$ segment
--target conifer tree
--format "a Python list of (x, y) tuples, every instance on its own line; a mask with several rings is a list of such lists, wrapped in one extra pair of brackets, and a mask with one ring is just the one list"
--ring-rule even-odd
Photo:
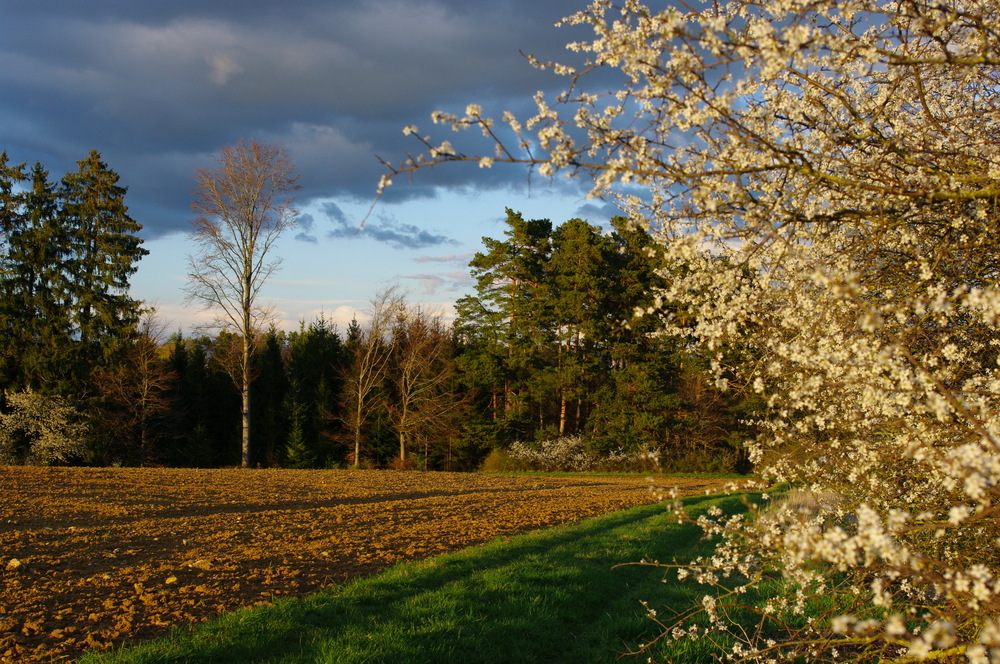
[(609, 332), (602, 305), (609, 290), (608, 271), (604, 261), (607, 241), (599, 229), (580, 219), (572, 219), (560, 225), (553, 235), (553, 250), (548, 266), (547, 284), (551, 290), (550, 300), (556, 325), (556, 342), (557, 358), (553, 370), (559, 404), (558, 429), (560, 436), (579, 432), (590, 406), (591, 393), (599, 376), (600, 352)]
[(292, 463), (293, 433), (297, 437), (294, 467), (306, 467), (302, 464), (318, 464), (329, 455), (329, 443), (341, 435), (341, 421), (340, 400), (343, 376), (347, 361), (347, 351), (334, 323), (322, 315), (306, 326), (303, 321), (299, 331), (290, 334), (288, 346), (288, 373), (290, 385), (286, 408), (292, 426), (287, 447), (289, 454), (287, 463)]
[(10, 290), (14, 267), (10, 254), (11, 235), (15, 235), (23, 224), (22, 195), (17, 189), (20, 183), (25, 180), (24, 165), (11, 165), (6, 150), (0, 153), (0, 332), (0, 382), (0, 387), (6, 387), (12, 384), (18, 371), (18, 355), (15, 334), (16, 307)]
[(554, 331), (551, 324), (550, 305), (545, 296), (545, 266), (551, 254), (552, 223), (548, 220), (524, 220), (521, 214), (507, 208), (507, 222), (506, 240), (482, 238), (487, 252), (476, 253), (470, 264), (477, 286), (478, 297), (487, 323), (497, 331), (489, 335), (499, 341), (503, 348), (505, 373), (502, 401), (503, 417), (508, 428), (518, 436), (527, 436), (535, 429), (542, 418), (542, 383), (529, 384), (528, 380), (538, 378), (536, 370), (544, 364), (540, 352), (549, 347)]
[(17, 190), (18, 184), (26, 179), (24, 172), (25, 164), (11, 165), (6, 151), (1, 151), (0, 156), (0, 239), (4, 244), (0, 244), (0, 248), (4, 247), (6, 237), (16, 223), (20, 214), (21, 198)]
[(289, 384), (286, 367), (286, 343), (285, 334), (272, 327), (267, 333), (254, 359), (255, 369), (255, 379), (251, 385), (252, 397), (256, 407), (253, 412), (252, 439), (255, 462), (269, 466), (277, 465), (287, 439), (287, 419), (284, 410), (284, 405), (289, 388)]
[(69, 304), (73, 299), (69, 289), (67, 261), (70, 255), (70, 240), (55, 184), (49, 181), (48, 172), (37, 162), (31, 173), (31, 188), (23, 194), (24, 210), (22, 227), (11, 243), (13, 301), (16, 325), (12, 338), (16, 338), (21, 354), (19, 384), (51, 392), (65, 391), (69, 383), (66, 367), (71, 365), (72, 337), (72, 324), (69, 318)]
[(129, 278), (137, 269), (137, 262), (148, 253), (138, 235), (142, 226), (129, 216), (124, 200), (127, 188), (119, 185), (119, 175), (109, 168), (95, 149), (85, 159), (78, 161), (78, 171), (65, 175), (60, 192), (62, 209), (69, 238), (71, 254), (65, 265), (73, 304), (71, 313), (77, 347), (75, 368), (79, 379), (85, 379), (94, 365), (110, 361), (123, 340), (130, 338), (139, 320), (141, 303), (131, 298), (129, 291)]
[[(48, 172), (38, 163), (26, 177), (22, 167), (9, 167), (5, 154), (0, 156), (0, 206), (3, 218), (3, 269), (0, 273), (0, 307), (3, 323), (3, 372), (0, 381), (4, 387), (33, 388), (48, 394), (91, 393), (89, 382), (94, 368), (108, 365), (131, 336), (139, 319), (140, 304), (129, 296), (129, 277), (136, 271), (136, 262), (147, 254), (137, 233), (142, 227), (130, 217), (123, 200), (127, 189), (118, 185), (119, 176), (106, 165), (95, 150), (78, 163), (78, 171), (66, 175), (60, 186), (50, 182)], [(25, 191), (15, 191), (15, 185), (27, 179), (29, 183)]]

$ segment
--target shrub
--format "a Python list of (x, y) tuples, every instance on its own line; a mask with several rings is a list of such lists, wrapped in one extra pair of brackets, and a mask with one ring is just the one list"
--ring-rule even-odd
[(500, 448), (493, 448), (482, 463), (480, 467), (480, 472), (510, 472), (526, 469), (522, 463), (514, 459), (504, 450)]
[[(716, 552), (683, 571), (708, 587), (702, 603), (664, 623), (663, 639), (729, 639), (724, 661), (941, 661), (1000, 662), (1000, 360), (1000, 226), (997, 221), (1000, 169), (997, 0), (857, 0), (838, 2), (747, 0), (731, 3), (645, 5), (641, 0), (594, 0), (566, 23), (593, 29), (594, 38), (570, 45), (589, 60), (581, 67), (543, 64), (569, 79), (553, 100), (539, 93), (535, 116), (495, 123), (472, 104), (462, 116), (436, 112), (434, 121), (483, 131), (497, 143), (494, 159), (433, 142), (411, 127), (429, 154), (410, 158), (390, 175), (453, 160), (526, 162), (543, 175), (588, 175), (592, 195), (613, 197), (635, 218), (654, 228), (663, 242), (669, 284), (644, 314), (663, 316), (669, 332), (710, 353), (716, 387), (763, 398), (749, 453), (757, 471), (765, 478), (844, 496), (811, 518), (784, 508), (753, 518), (700, 518), (707, 534), (722, 535)], [(778, 575), (786, 581), (753, 623), (736, 619), (741, 597)], [(528, 154), (514, 146), (538, 146)], [(738, 345), (740, 357), (724, 352)]]
[(540, 442), (536, 445), (517, 442), (511, 445), (506, 454), (513, 463), (526, 469), (549, 472), (553, 471), (576, 472), (598, 471), (611, 472), (647, 472), (659, 470), (660, 455), (658, 451), (646, 450), (629, 453), (620, 450), (604, 455), (598, 455), (588, 451), (585, 440), (579, 436), (566, 436)]
[(6, 404), (5, 412), (0, 413), (0, 462), (21, 465), (49, 465), (66, 462), (84, 453), (84, 439), (87, 429), (75, 407), (64, 397), (39, 394), (30, 390), (5, 394)]

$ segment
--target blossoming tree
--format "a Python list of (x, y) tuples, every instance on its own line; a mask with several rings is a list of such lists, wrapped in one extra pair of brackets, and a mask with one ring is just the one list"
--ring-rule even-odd
[[(598, 0), (564, 22), (593, 28), (593, 40), (569, 45), (589, 59), (583, 69), (540, 63), (567, 79), (565, 91), (550, 100), (538, 94), (536, 115), (520, 121), (508, 113), (496, 123), (471, 104), (463, 115), (435, 113), (434, 122), (483, 132), (496, 150), (471, 156), (409, 128), (425, 152), (388, 167), (382, 187), (398, 174), (449, 161), (525, 163), (545, 177), (561, 173), (588, 178), (595, 196), (616, 198), (627, 212), (658, 229), (669, 257), (687, 266), (661, 295), (696, 315), (684, 327), (710, 349), (750, 338), (756, 361), (728, 367), (721, 353), (715, 365), (719, 383), (764, 394), (770, 403), (753, 454), (762, 476), (819, 491), (831, 498), (803, 511), (790, 505), (765, 510), (755, 519), (702, 519), (706, 529), (725, 535), (715, 554), (682, 571), (713, 587), (700, 607), (664, 624), (664, 640), (727, 634), (734, 661), (873, 659), (1000, 661), (1000, 541), (995, 501), (1000, 491), (1000, 423), (998, 203), (1000, 199), (1000, 3), (995, 0), (843, 0), (740, 0), (655, 10), (633, 0)], [(786, 591), (763, 606), (757, 626), (732, 626), (738, 596), (779, 570), (787, 581)], [(619, 73), (617, 89), (607, 90), (609, 72)]]

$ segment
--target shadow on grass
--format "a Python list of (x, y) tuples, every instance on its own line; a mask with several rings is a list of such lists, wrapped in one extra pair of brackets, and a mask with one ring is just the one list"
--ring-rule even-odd
[[(698, 587), (664, 581), (664, 569), (646, 566), (615, 566), (625, 562), (687, 560), (706, 546), (697, 527), (677, 524), (661, 505), (648, 505), (570, 525), (524, 535), (424, 561), (401, 564), (375, 577), (360, 579), (305, 598), (281, 601), (272, 606), (243, 610), (190, 629), (178, 629), (163, 639), (114, 653), (84, 658), (80, 664), (226, 662), (253, 663), (454, 662), (471, 663), (568, 662), (616, 662), (623, 653), (656, 635), (655, 625), (646, 618), (640, 599), (679, 609), (694, 602)], [(715, 503), (729, 512), (743, 510), (739, 497), (693, 498), (685, 501), (694, 514)]]

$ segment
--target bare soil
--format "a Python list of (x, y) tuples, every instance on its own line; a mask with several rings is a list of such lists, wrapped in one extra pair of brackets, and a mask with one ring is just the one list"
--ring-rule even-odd
[[(336, 471), (42, 468), (0, 467), (0, 664), (71, 661), (87, 649), (104, 649), (126, 641), (160, 636), (175, 625), (199, 622), (242, 607), (271, 603), (277, 597), (306, 595), (323, 587), (380, 571), (401, 560), (429, 557), (517, 533), (573, 521), (657, 500), (652, 480), (635, 477), (548, 477), (378, 471)], [(726, 481), (661, 477), (655, 483), (678, 487), (683, 495), (720, 490)]]

